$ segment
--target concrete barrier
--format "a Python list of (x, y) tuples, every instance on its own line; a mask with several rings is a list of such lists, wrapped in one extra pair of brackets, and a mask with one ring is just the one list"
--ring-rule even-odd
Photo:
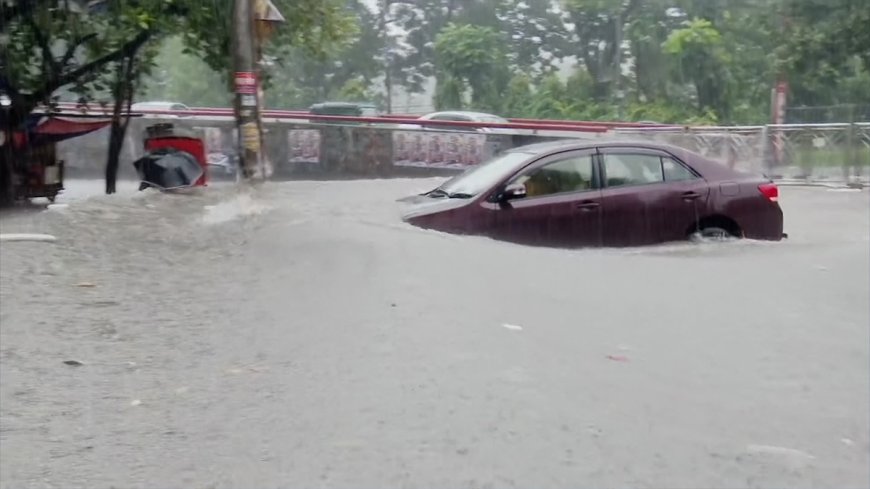
[[(379, 178), (444, 175), (453, 174), (475, 165), (502, 151), (515, 146), (560, 138), (531, 135), (492, 134), (466, 130), (436, 130), (384, 125), (355, 125), (291, 123), (284, 121), (264, 122), (264, 140), (265, 154), (275, 170), (275, 179), (322, 179)], [(207, 153), (216, 161), (233, 154), (235, 131), (232, 120), (174, 119), (143, 118), (131, 121), (121, 158), (120, 178), (137, 178), (132, 163), (144, 154), (143, 140), (146, 126), (162, 122), (171, 122), (176, 128), (196, 134), (205, 140)], [(104, 171), (109, 134), (106, 129), (58, 144), (58, 157), (65, 161), (69, 176), (101, 176)]]

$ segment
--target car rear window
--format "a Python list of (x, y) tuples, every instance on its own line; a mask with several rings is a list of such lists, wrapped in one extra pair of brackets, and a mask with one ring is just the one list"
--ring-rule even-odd
[(664, 180), (661, 158), (657, 155), (641, 154), (604, 154), (604, 163), (607, 187), (614, 187), (630, 185), (640, 185), (663, 182)]
[(697, 178), (690, 170), (680, 163), (670, 158), (662, 157), (662, 167), (665, 181), (680, 181), (691, 180)]

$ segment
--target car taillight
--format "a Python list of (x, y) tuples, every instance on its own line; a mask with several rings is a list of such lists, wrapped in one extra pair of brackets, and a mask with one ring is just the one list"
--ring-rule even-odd
[(773, 183), (766, 183), (758, 186), (759, 190), (769, 201), (774, 202), (778, 202), (779, 193), (777, 185)]

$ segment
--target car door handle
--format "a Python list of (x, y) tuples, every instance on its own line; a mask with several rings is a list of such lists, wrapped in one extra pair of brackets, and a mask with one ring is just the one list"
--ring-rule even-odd
[(701, 194), (698, 193), (693, 191), (689, 191), (682, 193), (681, 198), (686, 201), (691, 201), (697, 199), (701, 197)]
[(575, 206), (582, 211), (591, 211), (598, 208), (601, 205), (597, 202), (593, 201), (582, 201)]

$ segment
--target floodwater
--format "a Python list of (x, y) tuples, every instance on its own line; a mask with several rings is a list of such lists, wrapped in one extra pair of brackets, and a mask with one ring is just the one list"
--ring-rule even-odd
[(73, 183), (64, 207), (8, 212), (0, 216), (2, 233), (48, 233), (57, 242), (3, 242), (0, 258), (0, 487), (210, 487), (670, 487), (868, 487), (870, 476), (870, 304), (870, 199), (867, 192), (809, 188), (782, 189), (788, 241), (681, 244), (622, 250), (562, 250), (531, 248), (416, 229), (399, 222), (395, 199), (433, 187), (435, 180), (386, 180), (380, 181), (271, 183), (248, 194), (226, 184), (188, 195), (167, 195), (124, 186), (119, 195), (86, 197), (99, 191), (99, 183)]

